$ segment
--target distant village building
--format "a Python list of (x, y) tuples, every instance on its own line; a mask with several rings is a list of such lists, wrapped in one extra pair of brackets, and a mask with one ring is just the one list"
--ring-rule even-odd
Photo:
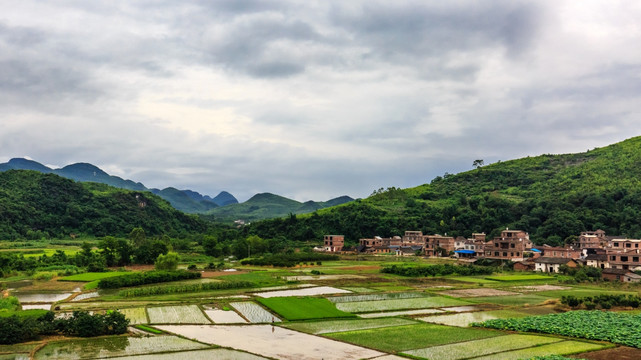
[(578, 263), (574, 260), (569, 258), (560, 258), (544, 257), (540, 257), (533, 260), (535, 267), (535, 271), (545, 272), (552, 273), (558, 273), (561, 265), (566, 265), (569, 267), (577, 267)]
[(607, 268), (602, 270), (602, 279), (611, 281), (630, 282), (641, 282), (641, 275), (638, 275), (628, 270), (624, 269), (611, 268)]
[(455, 246), (456, 240), (452, 237), (437, 235), (426, 235), (424, 245), (424, 254), (427, 256), (439, 256), (444, 255), (446, 256), (455, 251)]
[(532, 243), (529, 238), (529, 234), (520, 230), (511, 230), (507, 229), (501, 232), (501, 236), (497, 237), (485, 244), (485, 258), (492, 259), (517, 261), (521, 261), (525, 258), (524, 253), (532, 248)]
[(534, 248), (541, 251), (541, 256), (545, 257), (564, 258), (578, 259), (582, 257), (582, 252), (580, 249), (576, 249), (572, 247), (555, 247), (544, 245), (546, 246), (538, 246)]
[(340, 252), (343, 250), (344, 244), (344, 235), (325, 235), (324, 238), (324, 251), (329, 252)]
[(604, 230), (599, 229), (595, 231), (581, 232), (578, 241), (578, 245), (580, 249), (604, 248), (608, 246), (608, 239)]

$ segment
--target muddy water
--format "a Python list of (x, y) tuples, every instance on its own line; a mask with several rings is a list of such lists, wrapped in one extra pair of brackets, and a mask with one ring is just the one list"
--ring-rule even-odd
[(51, 303), (63, 300), (69, 297), (73, 293), (33, 293), (23, 292), (25, 293), (17, 292), (12, 292), (11, 296), (16, 296), (21, 303)]
[(331, 360), (345, 360), (368, 359), (386, 355), (377, 351), (332, 340), (269, 325), (245, 325), (235, 326), (213, 325), (162, 325), (157, 328), (205, 343), (214, 344), (246, 351), (272, 358), (298, 360), (314, 360), (318, 359)]

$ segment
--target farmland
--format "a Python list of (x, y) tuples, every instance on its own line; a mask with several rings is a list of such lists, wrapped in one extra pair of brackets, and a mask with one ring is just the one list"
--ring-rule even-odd
[[(634, 340), (639, 326), (639, 314), (619, 312), (595, 312), (606, 319), (596, 319), (569, 308), (561, 303), (560, 298), (575, 293), (581, 296), (628, 294), (639, 295), (638, 288), (631, 286), (603, 286), (598, 284), (562, 285), (557, 277), (506, 272), (489, 275), (410, 277), (371, 270), (404, 263), (429, 265), (432, 261), (415, 258), (374, 257), (357, 260), (349, 259), (333, 261), (310, 268), (331, 276), (310, 275), (310, 269), (282, 269), (234, 264), (235, 272), (201, 276), (188, 275), (163, 284), (123, 282), (114, 289), (88, 289), (81, 285), (128, 276), (134, 279), (147, 279), (136, 269), (98, 273), (85, 273), (50, 279), (29, 279), (29, 286), (17, 288), (10, 293), (20, 298), (23, 308), (38, 307), (55, 310), (58, 316), (68, 316), (74, 310), (87, 310), (102, 314), (117, 309), (131, 322), (128, 336), (109, 336), (98, 339), (66, 339), (44, 337), (28, 345), (0, 346), (0, 359), (10, 354), (39, 359), (56, 358), (93, 358), (99, 356), (119, 358), (140, 354), (138, 359), (152, 358), (178, 360), (183, 358), (196, 359), (217, 355), (249, 360), (269, 358), (302, 359), (343, 359), (347, 351), (356, 358), (370, 359), (388, 354), (430, 359), (517, 359), (541, 355), (572, 353), (597, 350), (623, 344), (639, 346)], [(549, 331), (545, 335), (543, 328), (564, 329), (570, 322), (586, 332)], [(554, 316), (572, 317), (561, 327), (550, 325)], [(11, 310), (0, 315), (30, 314), (26, 311)], [(548, 319), (536, 328), (532, 319)], [(300, 343), (315, 344), (316, 348), (300, 348)], [(470, 327), (471, 323), (484, 322), (485, 327)], [(609, 335), (600, 337), (591, 336), (590, 332)], [(279, 348), (273, 349), (273, 342), (278, 340)]]

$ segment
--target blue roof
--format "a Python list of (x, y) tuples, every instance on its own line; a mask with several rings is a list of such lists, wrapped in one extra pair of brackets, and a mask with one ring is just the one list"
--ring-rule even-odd
[(475, 254), (475, 251), (471, 250), (457, 250), (453, 252), (456, 252), (454, 253), (465, 254)]
[(536, 252), (541, 252), (543, 251), (533, 248), (532, 247), (531, 251)]

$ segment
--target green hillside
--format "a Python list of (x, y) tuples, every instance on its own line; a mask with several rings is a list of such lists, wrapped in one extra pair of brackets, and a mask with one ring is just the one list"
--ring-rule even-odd
[(56, 175), (27, 170), (10, 170), (0, 173), (0, 239), (32, 238), (37, 239), (43, 236), (66, 237), (72, 233), (99, 236), (109, 235), (118, 236), (126, 236), (134, 227), (142, 227), (148, 235), (166, 234), (174, 236), (186, 233), (201, 232), (205, 230), (205, 224), (196, 218), (182, 213), (172, 208), (168, 202), (148, 192), (119, 189), (104, 184), (76, 182)]
[(429, 184), (407, 189), (388, 188), (377, 192), (369, 198), (332, 208), (320, 210), (312, 215), (283, 220), (276, 219), (255, 223), (246, 231), (268, 238), (282, 235), (299, 240), (320, 239), (323, 234), (345, 234), (348, 240), (355, 241), (362, 237), (400, 235), (406, 230), (421, 230), (425, 233), (435, 233), (468, 236), (473, 232), (485, 232), (492, 237), (506, 227), (526, 230), (536, 242), (560, 243), (583, 231), (601, 228), (609, 234), (641, 238), (641, 137), (636, 137), (622, 142), (583, 153), (559, 155), (544, 155), (496, 163), (458, 174), (435, 178)]
[(283, 217), (293, 214), (301, 214), (308, 213), (337, 204), (353, 201), (352, 197), (344, 196), (324, 202), (318, 202), (310, 201), (303, 203), (281, 196), (269, 193), (263, 193), (255, 195), (244, 203), (232, 204), (212, 209), (207, 214), (212, 215), (218, 221), (229, 222), (241, 219), (245, 221), (254, 221), (264, 219)]

